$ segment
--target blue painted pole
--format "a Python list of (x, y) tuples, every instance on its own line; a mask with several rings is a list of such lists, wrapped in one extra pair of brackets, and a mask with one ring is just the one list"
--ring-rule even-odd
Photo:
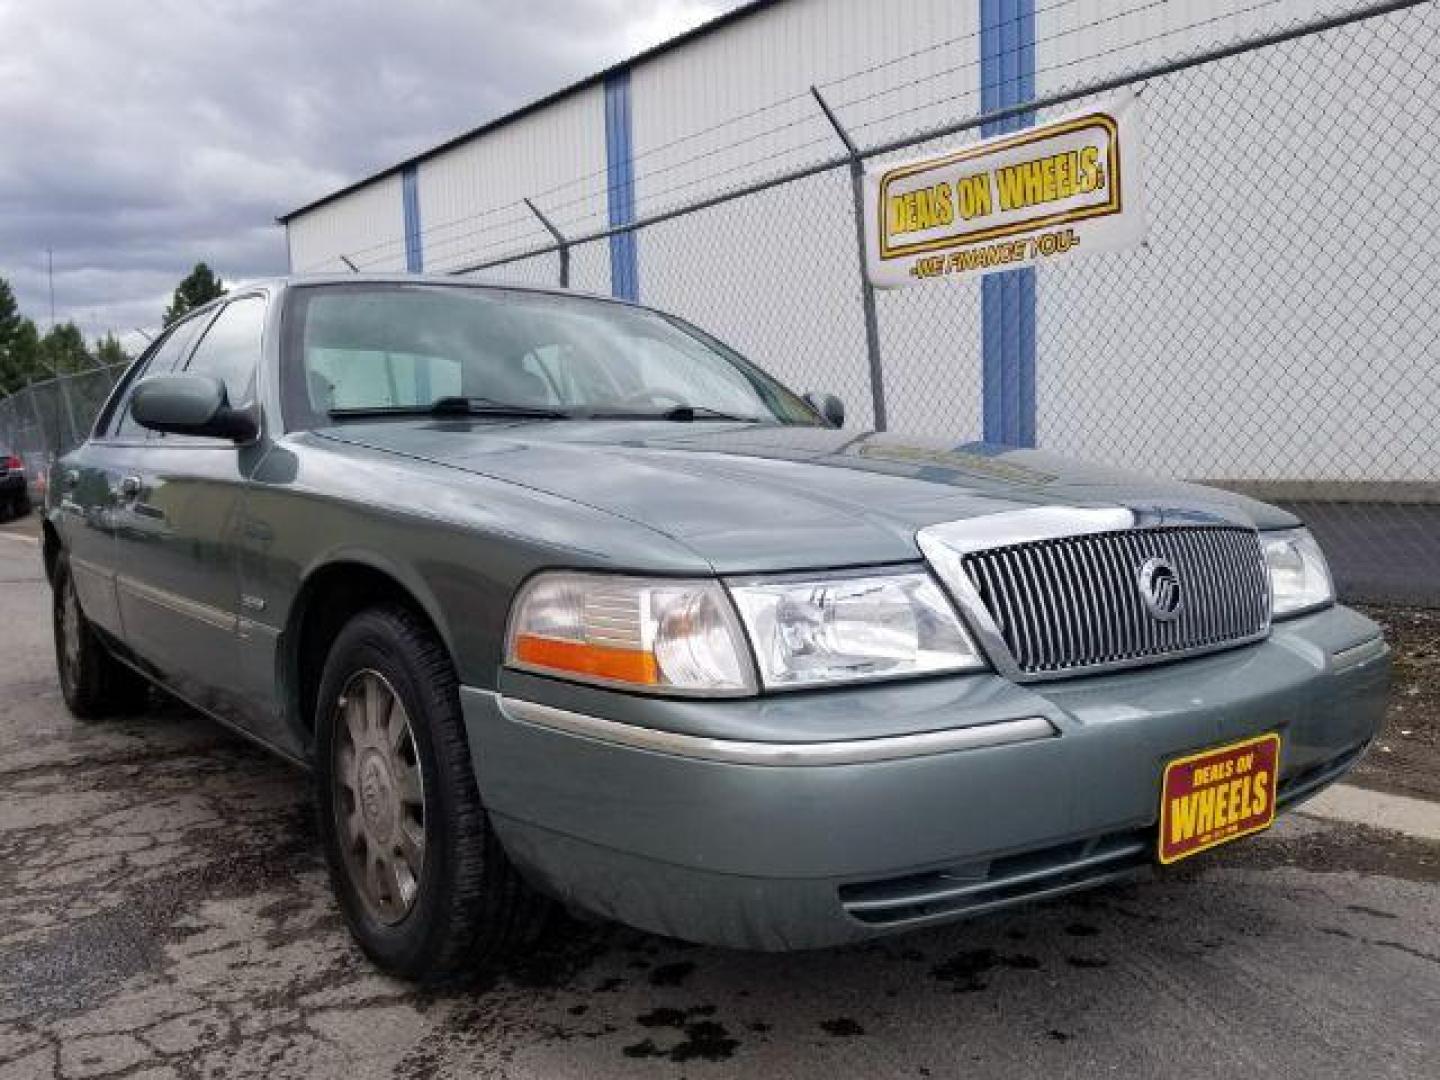
[(418, 167), (412, 164), (403, 169), (401, 176), (402, 182), (402, 196), (406, 265), (407, 273), (423, 273), (423, 257), (418, 189)]
[[(606, 78), (604, 86), (607, 175), (607, 209), (609, 226), (613, 228), (629, 224), (635, 220), (635, 210), (629, 70), (623, 69)], [(633, 301), (639, 300), (638, 259), (636, 237), (632, 230), (610, 235), (611, 291), (614, 296)]]
[[(1035, 271), (1029, 267), (985, 276), (982, 280), (982, 420), (984, 441), (1033, 447), (1036, 439), (1035, 410)], [(1033, 0), (980, 0), (981, 108), (983, 113), (1015, 106), (1034, 99), (1035, 21)], [(1023, 128), (1033, 122), (1032, 114), (1020, 114), (982, 126), (982, 135), (988, 137)]]

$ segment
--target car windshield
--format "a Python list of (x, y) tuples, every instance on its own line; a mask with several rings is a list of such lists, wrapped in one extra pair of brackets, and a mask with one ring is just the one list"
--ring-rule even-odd
[(390, 414), (486, 412), (559, 418), (708, 420), (726, 419), (778, 424), (819, 424), (819, 419), (804, 401), (728, 348), (668, 315), (604, 300), (511, 289), (440, 285), (360, 283), (298, 288), (287, 335), (287, 408), (291, 427), (324, 425), (337, 418)]

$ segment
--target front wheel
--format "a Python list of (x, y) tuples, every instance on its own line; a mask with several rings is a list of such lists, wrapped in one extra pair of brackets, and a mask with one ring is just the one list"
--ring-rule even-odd
[(351, 620), (334, 641), (321, 678), (316, 715), (316, 754), (319, 828), (333, 885), (347, 923), (364, 951), (386, 972), (423, 982), (443, 982), (471, 972), (534, 938), (548, 904), (524, 885), (505, 855), (480, 804), (462, 719), (457, 680), (446, 652), (425, 623), (408, 609), (397, 606), (366, 610)]

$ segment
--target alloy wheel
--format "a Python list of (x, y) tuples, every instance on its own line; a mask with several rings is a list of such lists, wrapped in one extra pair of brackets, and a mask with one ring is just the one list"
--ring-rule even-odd
[(426, 841), (423, 781), (413, 730), (406, 710), (390, 683), (377, 671), (365, 669), (352, 674), (334, 706), (332, 809), (350, 877), (371, 917), (389, 926), (402, 921), (414, 907), (424, 864)]

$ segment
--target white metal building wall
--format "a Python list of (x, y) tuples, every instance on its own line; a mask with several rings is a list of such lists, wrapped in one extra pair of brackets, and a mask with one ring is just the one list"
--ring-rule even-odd
[(605, 140), (602, 87), (592, 86), (420, 163), (418, 170), (425, 271), (441, 272), (517, 250), (539, 247), (551, 239), (522, 200), (529, 196), (548, 214), (589, 230), (605, 224)]
[[(840, 154), (844, 148), (809, 91), (817, 85), (858, 144), (871, 144), (924, 128), (979, 105), (978, 3), (943, 0), (788, 0), (638, 66), (632, 76), (637, 211), (640, 216)], [(841, 392), (858, 424), (870, 423), (864, 330), (849, 177), (841, 170), (641, 233), (639, 260), (643, 298), (692, 316), (781, 377), (809, 390), (816, 371), (835, 371), (823, 389)], [(955, 290), (942, 313), (921, 325), (903, 315), (913, 297), (883, 297), (881, 327), (892, 428), (945, 431), (961, 438), (975, 435), (980, 392), (975, 291)], [(756, 247), (776, 243), (804, 250), (760, 255)], [(930, 392), (913, 392), (923, 376)]]
[(403, 207), (400, 176), (395, 174), (377, 180), (343, 197), (320, 206), (286, 222), (290, 269), (296, 273), (345, 270), (342, 254), (375, 271), (405, 271)]

